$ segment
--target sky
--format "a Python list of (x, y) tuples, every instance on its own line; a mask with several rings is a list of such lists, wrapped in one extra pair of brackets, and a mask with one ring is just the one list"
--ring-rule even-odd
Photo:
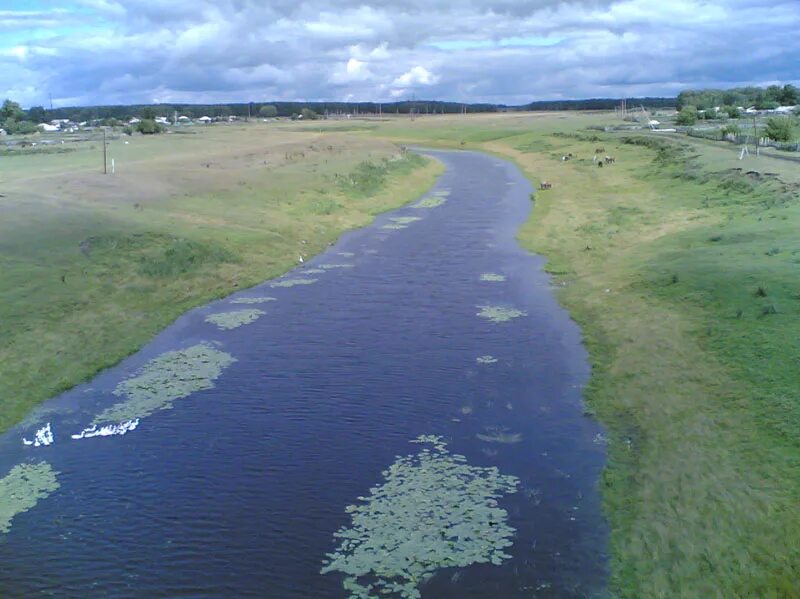
[(171, 102), (182, 103), (214, 103), (280, 100), (311, 101), (391, 101), (415, 98), (520, 105), (533, 100), (675, 95), (682, 89), (800, 83), (800, 0), (432, 0), (0, 0), (0, 99), (7, 97), (26, 105), (61, 106)]

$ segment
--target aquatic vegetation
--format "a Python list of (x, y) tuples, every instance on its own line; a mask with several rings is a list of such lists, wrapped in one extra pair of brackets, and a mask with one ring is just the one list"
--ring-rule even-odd
[(338, 252), (338, 255), (344, 257), (351, 257), (355, 256), (355, 253), (346, 251), (344, 252)]
[(14, 517), (33, 508), (40, 499), (44, 499), (59, 488), (57, 474), (47, 462), (41, 462), (37, 464), (20, 464), (11, 469), (8, 475), (0, 480), (0, 533), (5, 533), (9, 531)]
[(259, 304), (268, 302), (272, 301), (276, 301), (276, 298), (267, 296), (262, 297), (244, 297), (238, 298), (231, 300), (231, 303), (236, 304)]
[(223, 370), (236, 360), (230, 355), (218, 350), (205, 342), (185, 349), (165, 353), (147, 363), (136, 376), (125, 380), (118, 384), (114, 392), (118, 396), (123, 396), (128, 399), (103, 411), (93, 420), (92, 424), (118, 423), (145, 417), (157, 411), (171, 408), (175, 400), (187, 397), (197, 391), (213, 388), (214, 382), (221, 374)]
[(421, 217), (405, 216), (407, 217), (392, 217), (390, 220), (398, 224), (405, 225), (421, 220)]
[(345, 268), (352, 268), (355, 266), (352, 264), (339, 264), (333, 263), (331, 264), (322, 264), (321, 263), (320, 268), (326, 270)]
[(422, 199), (413, 205), (414, 208), (434, 208), (442, 205), (447, 201), (442, 197), (438, 197), (435, 196), (431, 197), (427, 197)]
[(395, 224), (389, 223), (391, 224), (386, 224), (381, 227), (382, 229), (393, 230), (398, 230), (407, 228), (407, 225), (398, 224), (394, 223)]
[(464, 567), (478, 563), (500, 564), (511, 556), (504, 551), (512, 545), (514, 530), (507, 522), (508, 513), (497, 505), (497, 499), (505, 494), (516, 492), (519, 481), (515, 476), (501, 475), (497, 468), (474, 467), (468, 464), (464, 456), (449, 453), (440, 436), (424, 435), (412, 442), (434, 445), (416, 454), (398, 458), (383, 474), (385, 481), (370, 490), (370, 496), (357, 498), (362, 503), (345, 508), (352, 518), (350, 527), (343, 527), (334, 536), (342, 541), (336, 551), (328, 555), (321, 573), (338, 571), (345, 574), (343, 585), (351, 599), (365, 599), (378, 596), (393, 596), (405, 599), (417, 599), (421, 597), (418, 587), (441, 568)]
[(450, 190), (440, 190), (439, 191), (435, 191), (432, 195), (439, 197), (447, 197), (451, 194)]
[(128, 432), (136, 429), (139, 424), (139, 418), (123, 422), (119, 424), (110, 424), (98, 428), (96, 424), (84, 429), (80, 433), (71, 435), (72, 439), (77, 440), (101, 436), (120, 436), (124, 435)]
[(463, 406), (459, 409), (463, 415), (468, 415), (472, 413), (473, 411), (473, 407), (471, 406)]
[(315, 283), (319, 279), (298, 279), (287, 279), (271, 283), (270, 286), (274, 288), (278, 287), (287, 288), (292, 287), (298, 285), (309, 285)]
[(45, 446), (52, 444), (54, 440), (54, 437), (52, 432), (50, 423), (48, 422), (45, 427), (40, 428), (36, 433), (33, 441), (28, 440), (27, 438), (23, 438), (23, 444), (27, 446), (33, 445), (34, 447)]
[(490, 443), (514, 444), (520, 442), (523, 436), (519, 433), (513, 433), (504, 427), (485, 427), (485, 433), (478, 433), (476, 436), (479, 440)]
[(498, 361), (497, 359), (490, 355), (484, 355), (477, 358), (476, 359), (477, 364), (481, 364), (485, 365), (497, 363)]
[(480, 278), (481, 281), (492, 282), (502, 282), (506, 280), (506, 277), (503, 275), (495, 273), (483, 273)]
[(257, 309), (247, 309), (213, 314), (206, 317), (205, 321), (215, 325), (222, 330), (230, 330), (253, 322), (266, 313), (261, 310)]
[(321, 268), (309, 268), (302, 271), (302, 274), (306, 275), (311, 274), (323, 274), (327, 271)]
[(481, 309), (476, 315), (496, 323), (506, 322), (521, 316), (527, 316), (526, 312), (517, 309), (498, 306), (485, 305), (483, 306), (477, 306)]

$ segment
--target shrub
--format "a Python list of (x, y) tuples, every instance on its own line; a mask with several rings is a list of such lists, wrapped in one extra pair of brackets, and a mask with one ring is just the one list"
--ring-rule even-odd
[(693, 106), (684, 106), (680, 111), (675, 122), (679, 125), (691, 126), (695, 124), (697, 120), (697, 109)]
[(772, 117), (767, 120), (765, 132), (766, 136), (776, 141), (787, 142), (791, 141), (793, 137), (794, 124), (791, 118), (785, 117)]
[(162, 127), (152, 119), (143, 119), (137, 124), (136, 129), (139, 132), (143, 134), (156, 134), (162, 132)]

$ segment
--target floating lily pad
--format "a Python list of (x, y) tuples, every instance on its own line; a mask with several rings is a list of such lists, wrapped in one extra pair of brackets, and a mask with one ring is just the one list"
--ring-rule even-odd
[(528, 315), (527, 313), (517, 309), (498, 306), (485, 305), (483, 306), (477, 306), (481, 309), (476, 315), (496, 323), (506, 322), (519, 317)]
[(392, 217), (390, 220), (398, 224), (403, 225), (407, 225), (422, 219), (419, 217), (407, 216), (405, 217)]
[(351, 526), (340, 529), (334, 536), (342, 541), (336, 551), (328, 555), (321, 573), (338, 571), (345, 575), (343, 585), (350, 598), (363, 599), (388, 596), (409, 599), (420, 599), (419, 585), (442, 568), (463, 567), (478, 563), (500, 564), (511, 556), (504, 551), (512, 545), (514, 530), (507, 522), (508, 513), (497, 505), (498, 497), (516, 491), (519, 481), (515, 476), (501, 475), (497, 468), (471, 467), (464, 456), (449, 453), (440, 436), (420, 436), (415, 442), (433, 445), (416, 454), (398, 458), (383, 474), (385, 481), (370, 490), (369, 496), (358, 498), (360, 503), (346, 508), (351, 517)]
[(512, 433), (507, 428), (501, 427), (487, 427), (484, 433), (479, 433), (475, 436), (482, 441), (490, 443), (512, 444), (520, 442), (523, 436), (519, 433)]
[(502, 282), (506, 280), (506, 278), (504, 275), (495, 273), (483, 273), (480, 278), (481, 281), (492, 282)]
[(490, 355), (485, 355), (477, 358), (476, 357), (476, 361), (478, 364), (487, 365), (497, 363), (498, 361), (497, 359)]
[(258, 304), (276, 301), (276, 298), (272, 297), (242, 297), (231, 300), (231, 303), (236, 304)]
[(47, 497), (59, 488), (57, 474), (47, 462), (41, 462), (37, 464), (21, 464), (14, 467), (4, 478), (0, 479), (0, 533), (6, 533), (10, 530), (12, 521), (14, 517), (35, 507), (39, 500)]
[(261, 310), (255, 309), (246, 309), (212, 314), (206, 317), (205, 321), (215, 325), (219, 328), (223, 330), (233, 329), (253, 322), (266, 313)]
[(427, 197), (422, 199), (412, 206), (415, 208), (434, 208), (440, 206), (447, 201), (442, 197), (438, 197), (434, 196), (432, 197)]
[(227, 353), (218, 350), (205, 342), (182, 350), (165, 353), (147, 363), (136, 376), (127, 379), (118, 384), (114, 392), (116, 396), (122, 396), (127, 399), (103, 411), (93, 420), (93, 424), (118, 423), (148, 416), (157, 411), (171, 408), (175, 400), (187, 397), (197, 391), (213, 388), (214, 382), (235, 359)]
[(311, 278), (313, 279), (287, 279), (271, 283), (270, 286), (274, 288), (280, 287), (285, 288), (291, 287), (299, 285), (309, 285), (315, 283), (318, 279)]

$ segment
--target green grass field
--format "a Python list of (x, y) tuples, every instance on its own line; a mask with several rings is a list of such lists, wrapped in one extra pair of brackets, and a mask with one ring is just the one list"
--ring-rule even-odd
[(116, 161), (116, 175), (102, 176), (102, 144), (89, 142), (68, 153), (3, 156), (0, 165), (0, 337), (0, 431), (21, 420), (34, 405), (86, 379), (136, 350), (187, 309), (281, 274), (297, 264), (299, 257), (317, 254), (345, 230), (367, 224), (376, 214), (417, 198), (434, 180), (441, 167), (412, 155), (400, 156), (396, 145), (334, 132), (323, 136), (313, 129), (295, 131), (262, 125), (247, 127), (210, 127), (192, 135), (139, 136), (112, 141), (108, 152)]
[[(640, 134), (608, 134), (585, 128), (614, 120), (612, 115), (551, 115), (440, 119), (438, 127), (429, 121), (419, 133), (409, 122), (387, 126), (387, 132), (403, 140), (418, 139), (445, 146), (483, 149), (513, 159), (533, 181), (550, 180), (554, 189), (537, 193), (535, 211), (519, 234), (521, 244), (548, 257), (548, 268), (563, 285), (559, 297), (582, 327), (594, 366), (587, 394), (588, 408), (610, 429), (609, 463), (601, 485), (612, 534), (612, 592), (621, 597), (797, 597), (800, 574), (800, 380), (800, 198), (797, 185), (800, 166), (764, 157), (740, 162), (732, 153)], [(598, 168), (591, 159), (597, 149), (616, 158), (616, 164)], [(577, 158), (564, 163), (560, 157), (570, 152)]]

